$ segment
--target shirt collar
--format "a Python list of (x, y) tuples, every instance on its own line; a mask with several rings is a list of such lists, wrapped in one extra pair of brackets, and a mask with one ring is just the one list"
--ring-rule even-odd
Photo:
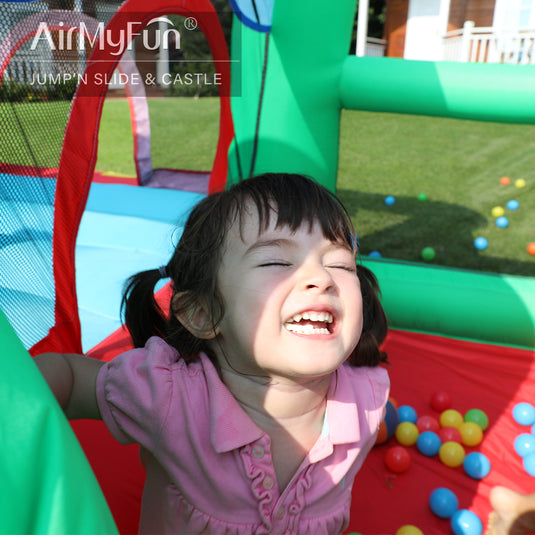
[(210, 423), (211, 442), (215, 450), (219, 453), (228, 452), (254, 442), (263, 436), (264, 432), (258, 428), (241, 407), (221, 380), (215, 366), (207, 356), (201, 353), (201, 359), (205, 373), (209, 397), (210, 415), (209, 419)]

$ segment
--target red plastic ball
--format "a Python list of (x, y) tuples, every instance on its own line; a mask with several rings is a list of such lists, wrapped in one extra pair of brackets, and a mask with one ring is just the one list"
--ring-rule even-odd
[(450, 408), (452, 404), (451, 396), (446, 392), (442, 391), (438, 391), (433, 394), (431, 398), (430, 403), (431, 407), (438, 412), (442, 412)]
[(456, 442), (460, 444), (462, 441), (461, 433), (457, 428), (451, 427), (441, 427), (437, 433), (441, 439), (442, 443), (449, 442)]
[(432, 416), (426, 415), (422, 415), (424, 416), (419, 417), (416, 423), (416, 425), (420, 433), (427, 431), (431, 431), (437, 433), (440, 428), (440, 425), (438, 420)]
[(406, 448), (399, 446), (393, 446), (386, 451), (385, 458), (385, 463), (389, 470), (396, 473), (401, 473), (406, 471), (410, 466), (411, 462), (411, 458), (409, 453)]

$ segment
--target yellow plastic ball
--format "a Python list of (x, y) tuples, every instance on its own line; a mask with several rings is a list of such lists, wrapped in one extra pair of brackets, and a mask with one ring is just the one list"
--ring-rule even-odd
[(453, 409), (449, 409), (441, 413), (440, 418), (440, 423), (441, 427), (453, 427), (458, 429), (461, 424), (463, 423), (464, 419), (460, 412)]
[(515, 181), (515, 185), (517, 188), (521, 188), (525, 187), (526, 183), (525, 179), (521, 178), (520, 178)]
[(497, 218), (503, 216), (505, 212), (502, 206), (496, 206), (492, 208), (491, 213), (493, 217)]
[(455, 468), (462, 465), (464, 460), (465, 454), (464, 448), (456, 442), (446, 442), (439, 448), (439, 457), (442, 462), (447, 466)]
[(479, 425), (475, 423), (471, 422), (463, 422), (458, 428), (461, 435), (461, 440), (463, 445), (470, 446), (475, 446), (479, 444), (482, 440), (483, 436), (483, 431)]
[(397, 530), (395, 535), (424, 535), (422, 531), (420, 529), (413, 525), (404, 525)]
[(418, 428), (414, 423), (410, 422), (401, 422), (397, 427), (395, 433), (396, 438), (398, 442), (402, 445), (406, 446), (410, 446), (414, 445), (417, 441), (419, 434)]

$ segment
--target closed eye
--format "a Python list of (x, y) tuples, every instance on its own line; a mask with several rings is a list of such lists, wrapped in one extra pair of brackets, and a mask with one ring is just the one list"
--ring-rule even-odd
[(328, 267), (326, 268), (341, 269), (352, 273), (356, 273), (356, 265), (352, 264), (331, 264), (325, 267)]
[(279, 261), (268, 261), (270, 262), (265, 262), (259, 265), (258, 267), (263, 267), (278, 266), (287, 267), (291, 265), (289, 262)]

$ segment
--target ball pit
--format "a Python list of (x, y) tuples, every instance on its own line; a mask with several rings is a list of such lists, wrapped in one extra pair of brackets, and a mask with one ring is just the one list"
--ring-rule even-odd
[(439, 420), (441, 427), (452, 427), (459, 428), (464, 421), (463, 417), (459, 411), (453, 409), (449, 409), (441, 413)]
[(430, 457), (437, 455), (442, 444), (442, 442), (438, 434), (432, 431), (425, 431), (419, 435), (417, 439), (416, 444), (418, 451), (424, 455)]
[(388, 469), (396, 473), (402, 473), (406, 471), (410, 466), (411, 462), (411, 458), (409, 453), (406, 448), (399, 446), (393, 446), (387, 450), (385, 456), (384, 461)]
[(483, 525), (479, 517), (469, 510), (463, 509), (455, 512), (451, 519), (451, 527), (455, 535), (480, 535), (483, 530)]
[(466, 445), (471, 447), (476, 446), (482, 441), (483, 437), (483, 432), (481, 428), (478, 424), (471, 422), (463, 422), (458, 428), (461, 435), (461, 440), (462, 444)]
[(395, 433), (396, 438), (399, 443), (404, 446), (411, 446), (416, 444), (419, 434), (418, 429), (414, 423), (405, 421), (407, 422), (401, 422), (397, 427)]
[(513, 409), (513, 418), (518, 424), (523, 425), (529, 426), (535, 424), (535, 407), (529, 403), (522, 402), (515, 405)]
[(463, 463), (463, 467), (467, 475), (472, 478), (477, 480), (482, 479), (489, 474), (491, 469), (491, 465), (489, 459), (483, 454), (479, 452), (472, 452), (465, 456)]
[(439, 458), (445, 465), (453, 468), (458, 467), (462, 465), (465, 457), (465, 450), (459, 443), (455, 442), (446, 442), (442, 444), (439, 450)]
[(452, 402), (450, 395), (446, 392), (442, 391), (437, 391), (431, 396), (430, 404), (433, 409), (438, 412), (442, 412), (446, 410), (451, 408)]
[(488, 415), (487, 417), (486, 413), (479, 409), (471, 409), (467, 411), (464, 417), (465, 422), (472, 422), (480, 426), (483, 431), (487, 429), (489, 422)]
[(433, 490), (429, 498), (429, 506), (434, 514), (441, 518), (451, 518), (458, 509), (459, 506), (458, 499), (454, 492), (447, 488), (440, 487)]

